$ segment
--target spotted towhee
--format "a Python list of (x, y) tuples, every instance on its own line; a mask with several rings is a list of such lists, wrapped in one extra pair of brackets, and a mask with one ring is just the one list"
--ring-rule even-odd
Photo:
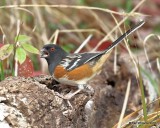
[(113, 48), (119, 43), (126, 37), (137, 29), (141, 27), (144, 23), (144, 21), (139, 22), (139, 23), (122, 35), (107, 48), (103, 51), (94, 53), (87, 52), (83, 53), (70, 54), (65, 52), (62, 48), (57, 45), (53, 44), (50, 44), (44, 45), (43, 49), (41, 51), (41, 58), (45, 58), (48, 64), (49, 71), (50, 73), (54, 78), (54, 79), (62, 84), (64, 84), (78, 87), (78, 89), (77, 91), (73, 93), (68, 93), (70, 94), (66, 96), (65, 99), (69, 99), (73, 96), (79, 92), (87, 86), (87, 82), (92, 78), (98, 73), (100, 72), (102, 67), (104, 63), (107, 59), (112, 48)]

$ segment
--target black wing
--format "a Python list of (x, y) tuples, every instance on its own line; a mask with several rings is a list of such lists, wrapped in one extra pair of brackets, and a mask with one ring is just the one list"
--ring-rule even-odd
[(66, 69), (70, 71), (71, 70), (75, 69), (75, 68), (80, 66), (86, 63), (94, 58), (98, 57), (98, 56), (102, 55), (102, 52), (98, 52), (100, 53), (84, 53), (74, 54), (70, 54), (63, 59), (60, 64), (64, 66)]

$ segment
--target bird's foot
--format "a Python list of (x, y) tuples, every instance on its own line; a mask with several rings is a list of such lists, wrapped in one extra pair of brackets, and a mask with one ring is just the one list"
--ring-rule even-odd
[(86, 93), (90, 96), (92, 96), (94, 93), (94, 89), (89, 85), (83, 84), (85, 85), (81, 85), (77, 86), (82, 90), (84, 90), (82, 91)]

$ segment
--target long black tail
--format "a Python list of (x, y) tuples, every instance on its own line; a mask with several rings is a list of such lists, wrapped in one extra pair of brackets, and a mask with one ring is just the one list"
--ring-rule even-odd
[(142, 21), (140, 22), (126, 32), (122, 35), (108, 47), (107, 48), (104, 52), (105, 53), (109, 51), (113, 48), (119, 43), (126, 37), (139, 28), (146, 22)]

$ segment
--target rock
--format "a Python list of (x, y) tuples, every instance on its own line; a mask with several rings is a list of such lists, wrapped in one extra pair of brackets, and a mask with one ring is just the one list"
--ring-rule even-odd
[[(0, 116), (0, 126), (16, 128), (26, 128), (30, 127), (53, 128), (80, 127), (86, 127), (86, 122), (85, 118), (84, 107), (88, 99), (89, 100), (85, 94), (79, 94), (75, 97), (71, 103), (74, 109), (71, 109), (69, 105), (68, 105), (66, 101), (56, 96), (54, 91), (50, 89), (45, 85), (40, 83), (36, 80), (33, 78), (13, 77), (9, 77), (0, 83), (0, 111), (1, 109)], [(63, 114), (68, 111), (68, 112), (71, 112), (67, 114)]]

